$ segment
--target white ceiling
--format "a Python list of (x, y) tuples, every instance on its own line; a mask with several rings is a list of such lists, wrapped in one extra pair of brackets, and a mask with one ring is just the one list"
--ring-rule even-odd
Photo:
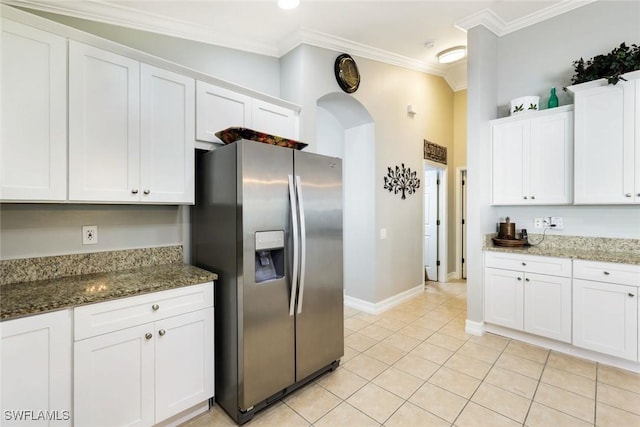
[[(195, 40), (261, 54), (280, 57), (301, 43), (305, 43), (337, 50), (368, 58), (444, 76), (455, 90), (466, 86), (466, 61), (445, 66), (437, 64), (436, 53), (456, 45), (466, 45), (466, 30), (481, 23), (499, 36), (536, 23), (589, 3), (595, 0), (500, 0), (488, 1), (480, 0), (462, 1), (454, 0), (372, 1), (302, 0), (298, 9), (287, 11), (277, 9), (276, 0), (135, 0), (124, 1), (103, 0), (1, 0), (6, 3)], [(434, 41), (434, 47), (425, 47), (426, 41)]]

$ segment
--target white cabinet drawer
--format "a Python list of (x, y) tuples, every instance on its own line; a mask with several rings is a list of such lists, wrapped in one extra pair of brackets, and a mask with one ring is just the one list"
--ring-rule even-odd
[(571, 259), (520, 254), (487, 251), (485, 254), (485, 267), (511, 270), (564, 277), (571, 277)]
[(74, 310), (74, 340), (78, 341), (86, 338), (178, 315), (213, 306), (213, 282), (178, 288), (111, 301), (79, 307)]
[(574, 271), (573, 278), (596, 281), (635, 286), (640, 286), (640, 265), (601, 262), (574, 260)]

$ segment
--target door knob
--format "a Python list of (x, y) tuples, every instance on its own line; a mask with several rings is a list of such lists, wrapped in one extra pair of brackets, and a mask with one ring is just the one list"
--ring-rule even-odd
[(148, 332), (145, 334), (145, 338), (148, 340), (150, 340), (152, 338), (152, 334)]

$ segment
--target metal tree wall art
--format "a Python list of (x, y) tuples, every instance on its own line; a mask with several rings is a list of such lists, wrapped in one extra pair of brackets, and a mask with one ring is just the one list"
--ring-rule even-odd
[(420, 179), (417, 178), (417, 172), (411, 172), (410, 168), (405, 169), (405, 165), (401, 163), (401, 168), (397, 165), (394, 170), (390, 167), (388, 167), (388, 174), (384, 178), (384, 189), (386, 189), (390, 192), (397, 194), (401, 191), (401, 199), (406, 199), (406, 193), (411, 194), (415, 193), (420, 186)]

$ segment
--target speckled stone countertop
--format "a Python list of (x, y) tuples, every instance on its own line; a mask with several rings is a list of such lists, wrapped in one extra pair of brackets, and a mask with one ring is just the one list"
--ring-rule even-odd
[(484, 239), (483, 250), (492, 251), (566, 258), (640, 265), (640, 239), (601, 238), (597, 237), (571, 236), (546, 236), (542, 241), (542, 235), (529, 235), (529, 243), (542, 242), (538, 245), (518, 248), (504, 247), (495, 246), (491, 239), (496, 234), (487, 234)]
[[(88, 254), (1, 261), (0, 267), (5, 282), (0, 287), (0, 320), (5, 320), (120, 298), (208, 282), (217, 280), (217, 274), (182, 263), (182, 247), (169, 247), (96, 253), (87, 258)], [(76, 274), (60, 277), (61, 272), (76, 272)], [(25, 266), (29, 267), (27, 272), (19, 273)], [(24, 281), (14, 281), (19, 277)], [(52, 275), (52, 269), (58, 273)], [(78, 265), (79, 259), (84, 261)], [(10, 279), (13, 283), (6, 283)]]

